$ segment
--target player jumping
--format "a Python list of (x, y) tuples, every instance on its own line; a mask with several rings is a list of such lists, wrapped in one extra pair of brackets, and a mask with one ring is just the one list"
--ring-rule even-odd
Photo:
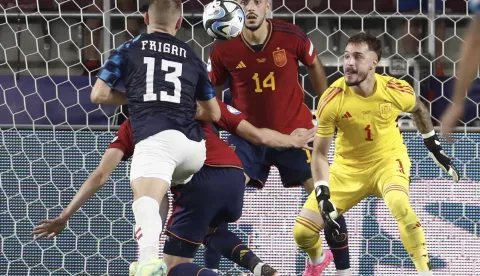
[[(103, 187), (113, 171), (122, 160), (126, 160), (133, 155), (135, 145), (134, 144), (130, 121), (126, 120), (119, 129), (117, 135), (107, 148), (99, 165), (85, 182), (70, 203), (56, 219), (41, 221), (39, 226), (35, 227), (33, 232), (37, 239), (46, 237), (51, 239), (63, 231), (67, 222), (87, 200)], [(179, 240), (176, 236), (180, 236), (191, 241), (196, 240), (202, 242), (204, 233), (210, 224), (209, 218), (200, 212), (195, 214), (202, 214), (203, 219), (199, 220), (191, 210), (203, 211), (205, 206), (201, 207), (192, 205), (204, 204), (207, 200), (213, 205), (216, 201), (201, 196), (199, 200), (190, 202), (185, 198), (193, 198), (196, 193), (189, 190), (190, 185), (178, 185), (171, 188), (176, 198), (173, 206), (174, 212), (167, 229), (169, 239), (165, 247), (165, 253), (172, 256), (165, 256), (165, 260), (170, 267), (174, 267), (182, 261), (182, 256), (187, 259), (194, 254), (198, 246), (198, 242), (193, 243)], [(287, 136), (268, 129), (258, 129), (246, 121), (243, 114), (229, 112), (227, 106), (220, 102), (221, 116), (218, 125), (249, 140), (253, 143), (282, 146), (302, 147), (311, 136), (311, 132), (297, 131), (298, 135)], [(213, 247), (228, 258), (258, 275), (274, 275), (275, 270), (266, 265), (231, 232), (223, 229), (219, 229), (208, 234), (204, 241), (208, 248)], [(210, 125), (207, 123), (202, 125), (206, 135), (207, 157), (205, 167), (195, 175), (202, 178), (218, 169), (219, 172), (232, 169), (233, 174), (229, 174), (221, 180), (223, 186), (245, 179), (240, 172), (241, 164), (231, 149), (214, 132)], [(183, 265), (175, 268), (173, 272), (182, 268), (184, 272), (190, 272), (196, 275), (193, 270), (202, 270), (196, 265)], [(166, 220), (168, 209), (168, 197), (163, 198), (161, 212), (162, 221)], [(222, 186), (220, 190), (227, 191), (233, 195), (243, 198), (243, 191), (233, 191)], [(209, 184), (212, 180), (202, 183), (194, 180), (191, 182), (201, 187)], [(135, 274), (137, 263), (131, 265), (130, 276)], [(242, 202), (236, 200), (236, 208), (241, 208)], [(183, 244), (183, 251), (176, 247)], [(241, 181), (241, 185), (243, 188), (245, 182)], [(201, 111), (199, 116), (205, 115)], [(180, 197), (179, 190), (183, 190)], [(209, 271), (204, 271), (202, 276)]]
[[(148, 32), (137, 37), (115, 50), (99, 73), (91, 97), (93, 102), (100, 104), (111, 104), (118, 105), (127, 103), (127, 99), (135, 146), (131, 167), (130, 177), (131, 185), (134, 195), (133, 210), (136, 224), (135, 231), (139, 237), (138, 242), (140, 252), (138, 271), (142, 271), (142, 275), (164, 272), (166, 266), (157, 256), (159, 249), (159, 238), (163, 225), (159, 212), (159, 204), (172, 183), (181, 185), (189, 182), (195, 172), (199, 171), (205, 159), (205, 147), (204, 134), (199, 124), (195, 121), (196, 101), (205, 109), (213, 121), (219, 120), (220, 112), (214, 91), (203, 63), (188, 45), (174, 37), (182, 22), (182, 4), (180, 0), (151, 0), (145, 19)], [(123, 82), (127, 90), (126, 94), (113, 90), (119, 81)]]
[[(411, 164), (396, 121), (400, 112), (411, 112), (430, 155), (438, 166), (452, 176), (454, 182), (458, 182), (458, 174), (450, 159), (444, 152), (434, 131), (428, 110), (415, 95), (413, 89), (407, 82), (390, 77), (376, 74), (375, 69), (381, 57), (381, 41), (370, 34), (361, 33), (349, 38), (344, 55), (344, 68), (345, 76), (339, 79), (330, 86), (321, 98), (317, 110), (318, 127), (315, 139), (311, 165), (316, 189), (309, 196), (296, 221), (295, 228), (307, 226), (314, 229), (321, 229), (324, 225), (328, 228), (339, 229), (335, 220), (338, 215), (342, 214), (370, 195), (383, 198), (392, 215), (398, 223), (401, 239), (417, 270), (420, 275), (432, 275), (426, 244), (425, 236), (419, 219), (410, 205), (409, 197), (410, 171)], [(312, 231), (308, 236), (295, 236), (298, 247), (310, 250), (322, 248), (321, 237)], [(336, 130), (337, 136), (335, 146), (335, 155), (333, 164), (329, 167), (327, 155)]]
[[(229, 86), (232, 96), (232, 106), (247, 114), (249, 122), (258, 127), (270, 128), (287, 135), (297, 128), (313, 128), (311, 111), (304, 103), (304, 92), (298, 81), (299, 61), (306, 66), (310, 81), (319, 96), (327, 87), (327, 81), (323, 67), (318, 58), (314, 46), (308, 37), (298, 26), (279, 20), (265, 18), (270, 6), (267, 0), (238, 0), (246, 15), (245, 27), (240, 36), (220, 44), (213, 49), (209, 62), (210, 77), (217, 90), (217, 96), (221, 95), (225, 82), (229, 77)], [(253, 145), (233, 134), (228, 140), (229, 144), (233, 145), (244, 166), (244, 171), (252, 178), (248, 185), (262, 189), (268, 177), (271, 165), (275, 165), (278, 168), (284, 187), (304, 186), (308, 195), (313, 189), (313, 182), (311, 176), (310, 163), (311, 151), (299, 149), (280, 149)], [(327, 243), (333, 251), (337, 270), (347, 272), (349, 268), (348, 243), (347, 238), (339, 240), (326, 230)], [(321, 249), (317, 252), (311, 252), (314, 257), (310, 275), (317, 275), (322, 268), (327, 266), (332, 261), (332, 252)], [(338, 222), (342, 227), (342, 237), (347, 237), (345, 218), (339, 217)], [(312, 231), (308, 227), (296, 231)]]

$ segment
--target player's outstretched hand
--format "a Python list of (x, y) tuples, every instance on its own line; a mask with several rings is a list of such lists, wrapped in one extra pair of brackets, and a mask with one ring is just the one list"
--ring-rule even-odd
[(34, 228), (31, 235), (35, 235), (35, 240), (42, 239), (40, 238), (46, 237), (47, 239), (51, 239), (60, 233), (65, 229), (67, 221), (59, 217), (56, 218), (52, 220), (44, 220), (40, 221), (39, 225)]
[(293, 137), (294, 141), (294, 146), (298, 148), (302, 148), (310, 150), (314, 150), (313, 149), (309, 144), (310, 143), (314, 140), (314, 136), (316, 132), (316, 128), (309, 129), (301, 128), (296, 128), (290, 135)]
[(452, 160), (445, 152), (442, 148), (439, 140), (436, 134), (432, 136), (424, 139), (424, 143), (429, 151), (429, 155), (438, 166), (445, 172), (452, 176), (454, 182), (457, 183), (459, 180), (459, 176), (458, 171), (454, 165), (453, 166)]

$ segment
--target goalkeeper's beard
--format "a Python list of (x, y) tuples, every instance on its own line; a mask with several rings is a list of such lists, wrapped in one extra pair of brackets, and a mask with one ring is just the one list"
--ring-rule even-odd
[(368, 73), (365, 73), (363, 76), (358, 72), (355, 74), (361, 79), (353, 82), (350, 82), (346, 80), (346, 85), (349, 86), (356, 86), (360, 85), (363, 81), (365, 81), (368, 76)]

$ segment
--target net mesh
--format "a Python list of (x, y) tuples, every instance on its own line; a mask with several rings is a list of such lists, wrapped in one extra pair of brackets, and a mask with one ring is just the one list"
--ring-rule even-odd
[[(102, 189), (69, 221), (68, 228), (55, 240), (33, 241), (30, 232), (40, 219), (53, 218), (60, 213), (98, 163), (103, 152), (115, 134), (115, 125), (127, 110), (91, 105), (89, 95), (95, 70), (112, 48), (118, 46), (131, 36), (143, 31), (141, 13), (148, 1), (120, 1), (102, 2), (98, 1), (0, 0), (0, 225), (0, 275), (126, 275), (129, 263), (135, 259), (136, 245), (133, 235), (132, 195), (128, 184), (129, 164), (123, 161)], [(384, 54), (378, 72), (391, 74), (409, 81), (430, 109), (433, 120), (437, 121), (448, 103), (465, 26), (470, 21), (465, 0), (438, 1), (434, 16), (429, 15), (427, 1), (381, 1), (313, 1), (273, 0), (273, 16), (299, 25), (311, 38), (325, 67), (330, 83), (341, 75), (342, 51), (347, 37), (361, 30), (369, 31), (379, 36), (384, 44)], [(479, 93), (470, 93), (467, 111), (460, 125), (467, 126), (465, 132), (456, 134), (455, 144), (443, 143), (445, 150), (453, 156), (462, 177), (461, 183), (453, 185), (428, 157), (421, 138), (415, 131), (402, 132), (412, 160), (411, 198), (413, 207), (422, 221), (436, 275), (480, 275), (479, 204), (480, 161), (477, 130)], [(282, 189), (278, 172), (273, 166), (266, 187), (260, 191), (247, 189), (243, 217), (230, 227), (263, 259), (287, 275), (302, 275), (306, 256), (296, 248), (291, 232), (294, 221), (306, 197), (300, 188)], [(416, 275), (414, 267), (402, 246), (396, 224), (381, 200), (369, 197), (346, 214), (349, 231), (352, 271), (354, 275)], [(184, 1), (184, 25), (179, 34), (206, 62), (213, 39), (206, 36), (201, 23), (201, 15), (205, 1)], [(300, 81), (306, 91), (305, 103), (313, 110), (317, 99), (308, 79), (305, 68), (301, 67)], [(229, 275), (239, 275), (245, 271), (222, 259), (221, 270)], [(406, 114), (399, 123), (407, 129), (413, 125)], [(324, 275), (336, 275), (332, 264)], [(203, 253), (201, 248), (196, 260), (201, 265)]]

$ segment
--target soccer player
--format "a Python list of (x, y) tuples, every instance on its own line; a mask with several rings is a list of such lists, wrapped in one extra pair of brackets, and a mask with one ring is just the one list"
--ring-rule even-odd
[[(117, 135), (110, 144), (105, 152), (99, 165), (82, 186), (70, 203), (56, 219), (41, 221), (39, 226), (35, 227), (32, 233), (36, 235), (36, 240), (45, 237), (50, 239), (61, 233), (65, 227), (67, 222), (84, 203), (104, 185), (113, 171), (120, 162), (132, 156), (135, 148), (130, 121), (126, 120), (119, 129)], [(253, 143), (282, 146), (303, 147), (312, 135), (312, 131), (297, 130), (296, 134), (289, 136), (267, 129), (258, 129), (245, 120), (246, 116), (227, 106), (220, 102), (221, 116), (218, 125), (249, 140)], [(183, 244), (186, 254), (195, 254), (191, 250), (196, 250), (198, 244), (179, 240), (172, 235), (179, 234), (188, 236), (194, 235), (197, 240), (201, 228), (210, 221), (202, 220), (191, 220), (199, 217), (191, 216), (193, 211), (204, 211), (204, 206), (182, 211), (186, 204), (192, 204), (184, 197), (192, 197), (200, 195), (194, 191), (187, 192), (184, 185), (177, 185), (171, 189), (177, 199), (174, 203), (174, 213), (167, 230), (169, 241), (165, 246), (166, 252), (171, 257), (166, 257), (167, 262), (174, 257), (175, 250), (180, 250), (174, 247)], [(274, 270), (268, 270), (269, 266), (263, 264), (259, 258), (244, 245), (232, 232), (222, 229), (208, 234), (204, 241), (208, 248), (214, 247), (228, 258), (253, 272), (257, 269), (256, 275), (273, 275)], [(207, 156), (204, 168), (196, 175), (206, 177), (208, 173), (207, 166), (212, 171), (222, 171), (227, 167), (233, 168), (234, 175), (223, 175), (222, 186), (241, 180), (244, 187), (243, 176), (239, 173), (241, 165), (238, 159), (228, 145), (219, 138), (208, 123), (204, 123), (202, 126), (206, 136)], [(162, 204), (161, 215), (164, 222), (167, 215), (168, 207), (168, 199), (165, 195)], [(202, 197), (194, 204), (200, 204), (204, 201), (212, 201), (210, 197)], [(185, 269), (191, 272), (192, 269), (200, 270), (199, 266), (187, 266)], [(243, 197), (243, 190), (238, 192), (233, 189), (232, 194)], [(131, 276), (135, 272), (137, 264), (135, 262), (131, 267)], [(205, 113), (201, 109), (196, 118), (201, 119)], [(196, 185), (200, 186), (210, 183), (209, 179), (203, 184), (197, 181)], [(236, 200), (237, 208), (241, 208), (242, 201)], [(180, 197), (177, 191), (183, 190)], [(229, 190), (221, 186), (220, 190)], [(203, 271), (203, 275), (207, 275), (208, 271)], [(180, 251), (179, 255), (186, 255)], [(196, 230), (184, 228), (191, 227)], [(206, 231), (207, 225), (202, 231)]]
[[(182, 4), (180, 0), (151, 0), (145, 19), (148, 32), (137, 37), (115, 50), (99, 73), (98, 79), (93, 88), (91, 98), (94, 103), (120, 105), (127, 103), (130, 117), (135, 145), (130, 174), (131, 185), (134, 195), (133, 209), (136, 225), (136, 232), (142, 234), (142, 239), (138, 239), (139, 249), (139, 270), (146, 274), (166, 271), (166, 265), (157, 256), (159, 249), (159, 239), (163, 224), (159, 215), (159, 204), (172, 183), (185, 185), (202, 166), (205, 159), (205, 146), (204, 133), (195, 118), (197, 101), (205, 109), (211, 120), (216, 121), (220, 115), (220, 110), (215, 99), (215, 93), (203, 63), (188, 45), (174, 37), (182, 22)], [(126, 86), (126, 94), (112, 89), (121, 81)]]
[[(322, 96), (317, 109), (318, 126), (314, 144), (311, 166), (316, 189), (309, 196), (298, 217), (294, 229), (294, 236), (297, 243), (311, 258), (312, 252), (321, 250), (321, 238), (316, 232), (297, 231), (306, 225), (313, 229), (319, 229), (324, 226), (335, 229), (339, 227), (335, 221), (336, 216), (345, 212), (370, 195), (383, 198), (392, 215), (398, 224), (402, 241), (417, 270), (420, 275), (432, 275), (426, 244), (425, 236), (419, 219), (412, 208), (409, 201), (410, 171), (411, 163), (396, 122), (398, 115), (402, 112), (412, 113), (416, 125), (423, 138), (430, 155), (438, 166), (452, 176), (454, 182), (458, 182), (458, 174), (449, 157), (445, 154), (435, 133), (428, 110), (416, 96), (412, 88), (407, 82), (390, 77), (376, 74), (375, 69), (381, 57), (381, 41), (374, 36), (364, 33), (360, 33), (349, 38), (344, 55), (344, 76), (333, 83)], [(335, 155), (333, 164), (329, 167), (327, 155), (336, 131)]]
[[(279, 20), (265, 18), (271, 6), (267, 0), (238, 0), (239, 4), (243, 7), (246, 17), (245, 26), (240, 36), (215, 46), (210, 56), (208, 69), (212, 83), (216, 86), (217, 96), (221, 95), (225, 83), (229, 78), (229, 86), (232, 96), (232, 106), (247, 114), (249, 122), (258, 127), (270, 128), (287, 135), (297, 128), (312, 128), (312, 113), (304, 103), (304, 92), (298, 81), (299, 61), (306, 66), (310, 81), (319, 97), (327, 87), (327, 81), (323, 67), (318, 58), (314, 46), (308, 37), (298, 26)], [(253, 145), (233, 134), (228, 140), (229, 144), (233, 145), (243, 164), (246, 174), (252, 178), (248, 185), (262, 189), (273, 164), (278, 168), (284, 187), (293, 187), (303, 185), (308, 195), (313, 189), (310, 166), (311, 151), (299, 149), (280, 149)], [(349, 268), (348, 239), (337, 239), (326, 229), (327, 241), (334, 254), (337, 270), (345, 270)], [(326, 251), (313, 260), (315, 265), (323, 259), (323, 266), (332, 261), (332, 252)], [(347, 237), (345, 219), (339, 216), (338, 221), (342, 226), (342, 237)]]
[(480, 51), (476, 48), (480, 43), (480, 1), (476, 0), (469, 1), (469, 7), (471, 11), (476, 13), (467, 31), (464, 44), (459, 59), (461, 60), (456, 75), (457, 79), (455, 83), (453, 95), (452, 99), (453, 103), (442, 116), (441, 120), (442, 132), (446, 137), (451, 132), (457, 123), (458, 119), (464, 114), (465, 97), (473, 79), (476, 78), (478, 67), (480, 63)]

